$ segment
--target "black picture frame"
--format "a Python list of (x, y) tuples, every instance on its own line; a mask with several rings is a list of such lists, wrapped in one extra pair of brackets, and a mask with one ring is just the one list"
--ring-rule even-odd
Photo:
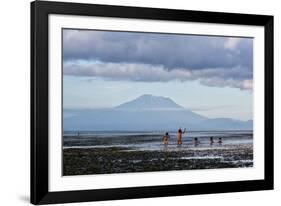
[[(272, 190), (274, 185), (273, 170), (273, 101), (273, 16), (245, 14), (224, 13), (165, 9), (101, 5), (55, 2), (35, 1), (31, 3), (31, 183), (31, 203), (36, 204), (64, 203), (75, 202), (141, 198), (186, 195), (205, 194), (247, 191), (262, 190)], [(48, 14), (57, 14), (110, 17), (144, 19), (197, 22), (242, 25), (250, 25), (263, 26), (265, 29), (265, 48), (264, 52), (265, 62), (264, 66), (265, 72), (265, 132), (264, 136), (265, 140), (264, 154), (265, 164), (264, 172), (265, 176), (263, 180), (240, 181), (209, 183), (154, 186), (126, 188), (63, 191), (59, 192), (49, 192), (48, 187), (48, 133), (48, 113), (49, 109), (48, 102), (48, 24)]]

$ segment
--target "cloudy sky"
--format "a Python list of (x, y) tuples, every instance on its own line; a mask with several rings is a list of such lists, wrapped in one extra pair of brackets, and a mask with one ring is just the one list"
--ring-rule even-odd
[(133, 99), (143, 94), (150, 94), (169, 97), (179, 104), (196, 112), (211, 117), (227, 117), (247, 120), (252, 118), (253, 45), (253, 38), (242, 38), (169, 34), (100, 31), (88, 30), (77, 30), (63, 29), (63, 40), (64, 108), (96, 108), (111, 107)]

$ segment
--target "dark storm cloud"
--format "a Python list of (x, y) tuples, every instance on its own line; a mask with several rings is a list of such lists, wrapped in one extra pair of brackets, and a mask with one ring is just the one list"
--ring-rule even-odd
[(106, 62), (114, 62), (118, 63), (122, 62), (154, 64), (160, 64), (170, 69), (177, 67), (197, 69), (217, 67), (232, 67), (239, 65), (252, 68), (252, 39), (239, 39), (235, 49), (225, 47), (225, 45), (229, 38), (223, 37), (193, 36), (187, 35), (176, 35), (158, 34), (144, 33), (122, 32), (83, 31), (71, 30), (64, 30), (64, 60), (80, 59), (85, 60), (97, 59)]
[(114, 78), (135, 81), (168, 81), (174, 79), (178, 79), (182, 81), (198, 79), (204, 84), (211, 86), (232, 86), (244, 89), (240, 86), (245, 81), (251, 81), (252, 77), (253, 43), (251, 38), (235, 38), (187, 35), (175, 35), (127, 32), (110, 32), (78, 30), (64, 30), (63, 33), (64, 74), (80, 76), (98, 76), (110, 79)]

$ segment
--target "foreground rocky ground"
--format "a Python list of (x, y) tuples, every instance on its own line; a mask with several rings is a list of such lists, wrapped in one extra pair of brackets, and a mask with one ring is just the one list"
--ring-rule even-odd
[(253, 152), (252, 147), (243, 147), (214, 149), (200, 150), (175, 150), (171, 151), (167, 150), (145, 151), (131, 150), (127, 148), (117, 147), (110, 147), (108, 148), (91, 148), (85, 149), (73, 148), (63, 149), (63, 175), (76, 175), (99, 174), (119, 173), (138, 172), (166, 171), (175, 170), (205, 169), (224, 168), (253, 167)]

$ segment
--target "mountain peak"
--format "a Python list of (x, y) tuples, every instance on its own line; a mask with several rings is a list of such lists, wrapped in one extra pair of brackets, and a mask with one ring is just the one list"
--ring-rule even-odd
[(168, 97), (156, 96), (149, 94), (145, 94), (140, 96), (135, 99), (128, 102), (122, 104), (114, 108), (119, 109), (183, 109), (183, 107), (182, 107), (169, 98)]
[(159, 96), (155, 96), (150, 94), (144, 94), (138, 97), (139, 98), (156, 98)]

